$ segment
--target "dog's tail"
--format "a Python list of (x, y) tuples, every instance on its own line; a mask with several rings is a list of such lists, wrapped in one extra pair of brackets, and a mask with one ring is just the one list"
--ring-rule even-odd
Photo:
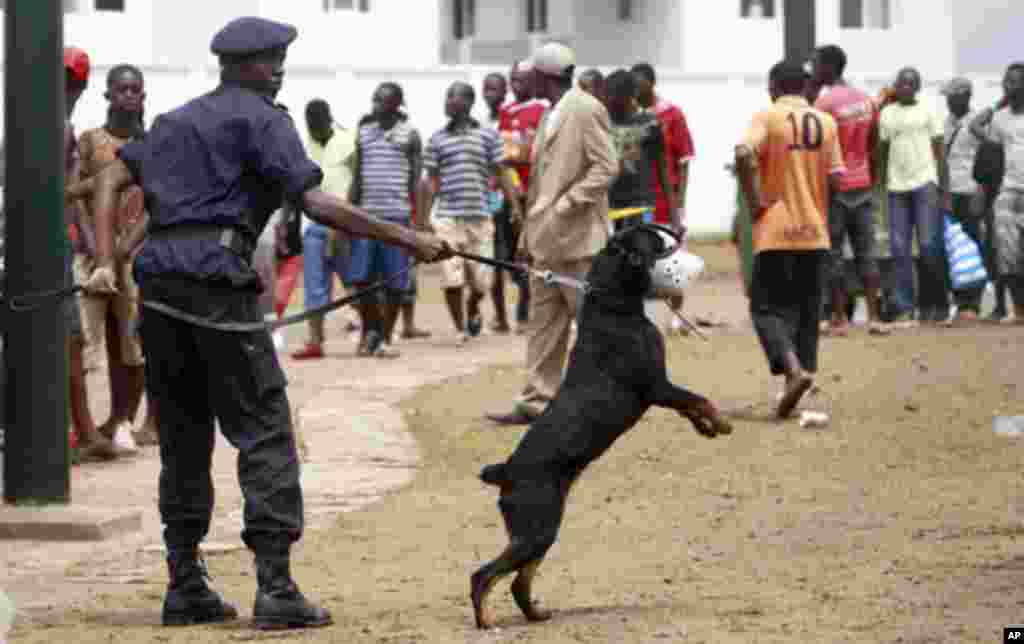
[(508, 482), (506, 467), (504, 463), (488, 465), (482, 468), (479, 476), (482, 481), (487, 484), (499, 486)]

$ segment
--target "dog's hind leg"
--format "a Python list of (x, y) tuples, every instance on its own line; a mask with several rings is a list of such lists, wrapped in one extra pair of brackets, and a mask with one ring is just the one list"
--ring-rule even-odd
[(539, 608), (532, 600), (532, 584), (538, 568), (544, 559), (540, 558), (531, 561), (521, 568), (511, 587), (511, 593), (516, 603), (528, 621), (544, 621), (550, 619), (552, 615), (550, 611)]
[(493, 617), (487, 606), (487, 600), (495, 584), (503, 577), (514, 572), (519, 572), (512, 591), (518, 605), (532, 622), (547, 618), (546, 614), (533, 606), (530, 599), (532, 583), (537, 567), (555, 541), (561, 523), (567, 486), (545, 481), (541, 483), (520, 483), (515, 489), (503, 492), (499, 504), (511, 542), (499, 557), (477, 570), (471, 577), (471, 597), (478, 629), (490, 628), (494, 625)]
[[(494, 622), (493, 615), (486, 603), (497, 582), (504, 577), (514, 572), (521, 571), (515, 582), (522, 578), (524, 567), (533, 562), (539, 564), (547, 548), (539, 549), (537, 544), (531, 541), (513, 540), (497, 558), (478, 569), (471, 577), (471, 598), (477, 627), (481, 629), (493, 628)], [(532, 571), (526, 581), (525, 590), (528, 604), (530, 582), (533, 576)], [(513, 589), (513, 593), (519, 603), (519, 597)]]

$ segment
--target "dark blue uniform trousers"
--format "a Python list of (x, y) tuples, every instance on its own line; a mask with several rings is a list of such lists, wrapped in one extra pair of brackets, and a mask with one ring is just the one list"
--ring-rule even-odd
[(214, 490), (210, 471), (215, 437), (215, 418), (226, 438), (239, 450), (237, 469), (244, 500), (243, 542), (258, 555), (287, 554), (291, 544), (302, 536), (303, 506), (299, 478), (300, 470), (285, 380), (268, 332), (237, 333), (202, 328), (142, 307), (140, 331), (146, 360), (146, 390), (156, 404), (162, 465), (159, 483), (159, 508), (165, 528), (164, 536), (168, 551), (194, 549), (208, 533), (214, 502)]

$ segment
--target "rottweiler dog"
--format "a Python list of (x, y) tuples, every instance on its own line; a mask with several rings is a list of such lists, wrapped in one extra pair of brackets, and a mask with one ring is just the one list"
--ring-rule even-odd
[(667, 378), (664, 343), (660, 333), (644, 314), (644, 297), (651, 285), (650, 268), (666, 248), (666, 242), (653, 228), (640, 226), (617, 233), (595, 259), (587, 278), (589, 286), (579, 313), (577, 341), (571, 353), (565, 379), (555, 398), (532, 424), (506, 462), (485, 466), (479, 476), (483, 482), (500, 487), (499, 507), (511, 542), (495, 560), (483, 566), (471, 576), (471, 596), (477, 628), (491, 628), (495, 622), (486, 602), (498, 579), (518, 572), (511, 589), (514, 600), (530, 622), (550, 619), (550, 613), (536, 606), (531, 598), (532, 581), (543, 559), (558, 535), (569, 490), (581, 472), (642, 418), (651, 405), (671, 408), (690, 421), (700, 434), (709, 438), (732, 432), (732, 428), (708, 399), (671, 383)]

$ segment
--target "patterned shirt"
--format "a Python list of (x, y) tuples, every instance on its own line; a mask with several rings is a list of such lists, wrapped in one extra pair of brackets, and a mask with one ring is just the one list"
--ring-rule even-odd
[(440, 197), (436, 215), (450, 217), (488, 216), (487, 197), (490, 180), (504, 159), (501, 139), (493, 129), (482, 127), (467, 127), (452, 129), (446, 127), (433, 134), (427, 145), (424, 157), (424, 167), (432, 177), (440, 177)]
[(665, 144), (662, 130), (655, 116), (645, 111), (634, 115), (622, 122), (612, 121), (612, 135), (620, 162), (620, 174), (609, 189), (610, 208), (647, 207), (656, 207), (655, 170), (657, 160), (665, 154)]
[(835, 119), (846, 168), (846, 172), (839, 178), (839, 189), (843, 192), (871, 188), (872, 182), (870, 157), (872, 150), (871, 132), (877, 123), (879, 113), (874, 100), (863, 92), (845, 85), (837, 85), (821, 93), (815, 105), (816, 108), (829, 114)]
[(384, 130), (375, 122), (364, 125), (359, 129), (358, 138), (361, 185), (361, 206), (374, 215), (391, 219), (407, 219), (411, 217), (412, 207), (410, 194), (414, 161), (419, 140), (419, 132), (406, 121), (400, 121), (388, 130)]
[(500, 120), (499, 129), (504, 143), (506, 160), (516, 169), (524, 193), (528, 190), (531, 165), (530, 161), (532, 145), (535, 138), (537, 129), (544, 114), (548, 107), (548, 102), (540, 99), (531, 99), (520, 103), (515, 103), (504, 108)]
[(1024, 114), (1015, 114), (1009, 107), (998, 110), (991, 121), (991, 137), (997, 142), (1003, 145), (1005, 156), (1005, 172), (1002, 186), (1002, 190), (1024, 191)]

